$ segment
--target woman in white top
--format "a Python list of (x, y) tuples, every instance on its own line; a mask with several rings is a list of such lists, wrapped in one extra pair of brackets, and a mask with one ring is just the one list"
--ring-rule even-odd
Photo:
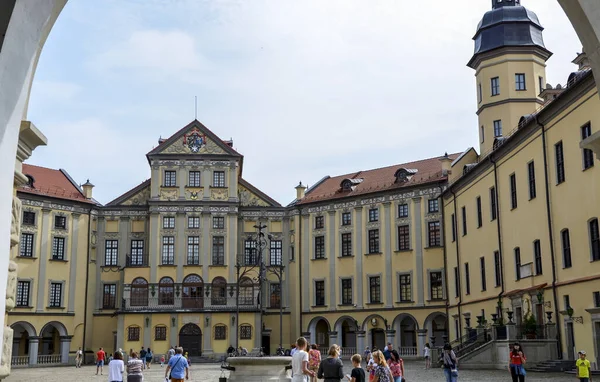
[(426, 362), (426, 369), (429, 369), (431, 366), (430, 351), (431, 349), (429, 343), (426, 343), (424, 349), (423, 348), (424, 353), (424, 357)]
[(123, 382), (124, 365), (122, 353), (116, 352), (113, 359), (108, 366), (109, 371), (108, 376), (108, 382)]
[(308, 369), (309, 354), (306, 351), (307, 342), (305, 338), (301, 337), (297, 340), (297, 350), (292, 357), (292, 382), (306, 382), (309, 376), (314, 377), (314, 372)]

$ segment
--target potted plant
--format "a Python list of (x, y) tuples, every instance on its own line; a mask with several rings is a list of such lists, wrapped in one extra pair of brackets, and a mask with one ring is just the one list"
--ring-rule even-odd
[(525, 316), (524, 323), (524, 328), (525, 334), (527, 339), (535, 339), (536, 337), (537, 323), (535, 317), (530, 312), (529, 314)]

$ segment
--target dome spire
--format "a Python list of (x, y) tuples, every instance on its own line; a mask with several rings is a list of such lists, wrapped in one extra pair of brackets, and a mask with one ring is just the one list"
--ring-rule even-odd
[(496, 9), (507, 6), (520, 6), (520, 0), (492, 0), (492, 9)]

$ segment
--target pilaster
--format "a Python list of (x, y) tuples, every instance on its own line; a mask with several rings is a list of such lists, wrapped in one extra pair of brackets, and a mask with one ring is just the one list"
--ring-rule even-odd
[(212, 332), (212, 318), (210, 313), (207, 313), (204, 317), (204, 325), (205, 327), (202, 334), (203, 342), (203, 351), (202, 351), (204, 355), (208, 355), (213, 353), (211, 346), (211, 340), (213, 335)]
[(39, 265), (37, 284), (36, 309), (36, 312), (44, 312), (45, 292), (47, 288), (46, 281), (46, 268), (48, 260), (48, 255), (49, 247), (48, 249), (50, 224), (50, 214), (51, 210), (44, 208), (42, 211), (42, 225), (40, 241), (41, 239), (41, 248), (38, 259)]
[(417, 305), (424, 305), (425, 299), (424, 293), (425, 289), (423, 273), (424, 269), (423, 260), (423, 239), (422, 235), (423, 229), (422, 216), (421, 197), (412, 198), (412, 214), (414, 223), (414, 227), (413, 231), (415, 235), (415, 256), (416, 262), (415, 283), (417, 294)]
[(356, 309), (363, 309), (364, 298), (363, 279), (363, 259), (364, 255), (363, 246), (363, 237), (364, 233), (363, 220), (363, 206), (355, 207), (354, 219), (356, 223), (354, 236), (355, 244), (353, 247), (353, 251), (355, 255), (356, 263), (356, 294), (357, 298), (356, 303)]
[(310, 227), (309, 221), (310, 217), (309, 215), (302, 215), (303, 232), (306, 234), (300, 239), (303, 240), (302, 253), (299, 253), (298, 256), (302, 256), (302, 293), (302, 302), (301, 311), (305, 312), (309, 311), (311, 305), (310, 302), (310, 278), (309, 271), (311, 246), (311, 242), (312, 234), (309, 229)]
[(180, 165), (180, 167), (178, 173), (178, 178), (179, 186), (178, 184), (179, 191), (179, 195), (178, 199), (181, 200), (185, 200), (185, 187), (188, 181), (188, 172), (185, 167), (185, 165)]
[(281, 294), (281, 302), (285, 310), (287, 306), (290, 310), (289, 296), (290, 298), (288, 291), (290, 291), (289, 287), (290, 279), (285, 272), (291, 272), (289, 259), (290, 237), (289, 233), (290, 231), (290, 222), (288, 218), (284, 218), (282, 226), (283, 226), (283, 230), (282, 255), (282, 263), (284, 266), (284, 274), (285, 276), (282, 281), (282, 285), (280, 286)]
[(154, 164), (154, 160), (152, 164), (151, 177), (151, 199), (158, 199), (159, 195), (160, 177), (160, 167), (156, 164)]
[(422, 354), (424, 348), (426, 343), (427, 343), (427, 329), (418, 329), (417, 332), (418, 339), (417, 343), (418, 347), (417, 350), (417, 354)]
[(206, 212), (202, 212), (201, 218), (202, 238), (202, 243), (203, 249), (201, 257), (202, 271), (202, 277), (205, 283), (209, 283), (208, 276), (209, 278), (208, 271), (209, 265), (212, 264), (212, 258), (210, 250), (211, 240), (211, 236), (210, 213)]
[(227, 229), (228, 246), (227, 250), (228, 258), (227, 264), (228, 266), (228, 275), (229, 279), (228, 282), (232, 282), (236, 279), (235, 270), (237, 247), (236, 243), (237, 235), (237, 214), (228, 214), (225, 218), (227, 222), (228, 230)]
[(384, 202), (383, 205), (384, 209), (383, 236), (385, 239), (384, 247), (385, 265), (385, 280), (383, 284), (385, 285), (385, 294), (386, 308), (393, 308), (393, 285), (395, 285), (392, 274), (392, 246), (391, 241), (392, 233), (391, 202)]
[(175, 259), (177, 268), (176, 273), (176, 283), (180, 283), (183, 281), (184, 267), (185, 262), (186, 264), (187, 247), (185, 229), (185, 219), (186, 215), (182, 212), (178, 212), (176, 216), (176, 220), (177, 242), (175, 253)]
[(64, 364), (68, 364), (69, 362), (69, 355), (71, 340), (73, 336), (60, 336), (60, 343), (61, 359), (61, 363)]
[(357, 338), (357, 352), (359, 353), (366, 348), (365, 340), (366, 334), (366, 332), (362, 330), (356, 332)]
[[(335, 276), (335, 271), (336, 255), (335, 246), (338, 235), (337, 233), (336, 220), (336, 211), (334, 210), (328, 212), (328, 223), (329, 229), (327, 230), (329, 233), (327, 238), (329, 242), (329, 253), (327, 256), (327, 260), (329, 264), (329, 288), (330, 292), (329, 301), (329, 306), (330, 310), (336, 310), (337, 305), (336, 292), (336, 284), (337, 280)], [(336, 334), (337, 337), (337, 331)]]
[(237, 162), (233, 160), (230, 164), (228, 172), (229, 176), (229, 185), (228, 183), (229, 199), (230, 201), (234, 201), (237, 200), (238, 196), (238, 189), (237, 178), (238, 180), (237, 171)]
[(40, 337), (29, 337), (29, 365), (32, 366), (37, 364), (37, 358), (39, 351), (39, 343)]
[[(124, 314), (120, 314), (118, 315), (117, 324), (117, 349), (122, 349), (124, 348), (125, 328), (125, 316)], [(126, 349), (123, 350), (127, 351)]]
[(170, 341), (168, 347), (177, 345), (179, 343), (178, 338), (179, 330), (178, 332), (179, 325), (178, 318), (178, 314), (172, 314), (171, 313), (169, 322), (170, 330), (169, 328), (170, 337), (169, 335)]
[(96, 274), (95, 293), (94, 306), (94, 310), (99, 310), (102, 306), (102, 284), (101, 280), (102, 268), (101, 268), (105, 263), (105, 240), (106, 221), (104, 217), (98, 217), (98, 232), (97, 236), (98, 238), (96, 248), (96, 263), (95, 270)]
[(150, 231), (148, 237), (148, 244), (150, 272), (150, 283), (157, 283), (158, 261), (159, 257), (158, 248), (158, 241), (160, 240), (159, 231), (159, 213), (153, 212), (150, 216)]
[(119, 233), (118, 256), (118, 265), (121, 267), (125, 267), (126, 263), (126, 256), (128, 245), (128, 237), (130, 229), (130, 220), (129, 216), (121, 216), (119, 219)]
[(142, 345), (143, 347), (147, 347), (151, 344), (152, 332), (153, 323), (152, 322), (152, 314), (146, 314), (144, 315), (144, 319), (143, 326), (144, 324), (143, 333), (143, 341)]
[(75, 308), (75, 304), (76, 286), (77, 259), (79, 231), (79, 221), (80, 215), (73, 213), (72, 216), (72, 221), (71, 225), (72, 229), (71, 250), (70, 260), (69, 281), (68, 309), (68, 313), (74, 313)]
[(208, 201), (210, 198), (211, 176), (211, 171), (210, 169), (207, 165), (205, 168), (204, 166), (202, 173), (201, 180), (203, 187), (203, 199)]

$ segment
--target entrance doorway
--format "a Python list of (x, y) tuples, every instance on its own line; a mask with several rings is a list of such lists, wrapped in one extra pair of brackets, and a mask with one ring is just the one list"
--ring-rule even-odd
[(182, 327), (179, 333), (179, 345), (184, 349), (184, 353), (187, 352), (190, 357), (195, 356), (201, 356), (201, 352), (202, 334), (200, 327), (192, 323), (188, 323)]
[(385, 338), (385, 333), (383, 329), (373, 329), (371, 330), (372, 342), (372, 349), (376, 347), (379, 351), (380, 350), (384, 349), (386, 345)]
[(262, 349), (265, 355), (269, 355), (271, 354), (270, 347), (271, 338), (267, 335), (263, 335), (262, 338), (262, 345), (261, 345), (263, 349)]
[(574, 323), (570, 322), (566, 324), (567, 348), (567, 359), (570, 360), (576, 360), (575, 356), (576, 352), (575, 350), (574, 335), (574, 331), (573, 324)]

